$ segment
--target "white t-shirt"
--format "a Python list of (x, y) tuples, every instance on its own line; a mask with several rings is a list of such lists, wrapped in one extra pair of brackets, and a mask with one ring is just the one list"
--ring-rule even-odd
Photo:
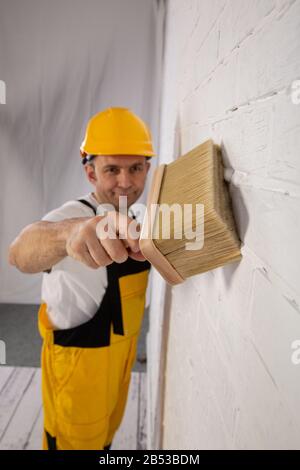
[[(100, 305), (106, 290), (108, 284), (106, 267), (100, 267), (96, 269), (91, 268), (80, 262), (68, 256), (53, 266), (51, 272), (43, 274), (41, 297), (43, 301), (47, 303), (47, 313), (52, 324), (59, 329), (66, 329), (75, 327), (90, 320), (96, 313)], [(44, 221), (56, 222), (64, 219), (76, 217), (93, 217), (95, 215), (91, 208), (76, 200), (72, 200), (65, 203), (61, 206), (45, 215), (42, 219)], [(87, 200), (96, 210), (99, 205), (98, 201), (94, 198), (93, 193), (77, 198)]]

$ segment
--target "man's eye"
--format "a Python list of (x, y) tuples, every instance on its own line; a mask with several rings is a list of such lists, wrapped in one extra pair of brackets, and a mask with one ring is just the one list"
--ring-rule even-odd
[(137, 166), (133, 166), (131, 169), (133, 173), (134, 172), (141, 171), (142, 170), (142, 166), (138, 165), (135, 165)]
[(111, 173), (117, 174), (118, 171), (117, 168), (112, 168), (114, 167), (110, 168), (107, 170), (110, 174)]

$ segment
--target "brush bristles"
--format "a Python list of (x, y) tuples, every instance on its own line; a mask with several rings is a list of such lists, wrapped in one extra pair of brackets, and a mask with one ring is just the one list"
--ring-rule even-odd
[[(228, 189), (223, 177), (223, 168), (220, 148), (213, 144), (212, 140), (208, 140), (174, 162), (166, 166), (159, 197), (159, 205), (165, 204), (169, 206), (179, 204), (182, 208), (186, 204), (190, 204), (192, 208), (191, 224), (182, 226), (180, 219), (171, 219), (169, 239), (163, 237), (164, 226), (161, 214), (156, 217), (154, 228), (154, 233), (159, 235), (154, 238), (154, 243), (183, 278), (210, 270), (241, 258), (240, 247), (240, 242), (238, 238), (232, 213)], [(204, 204), (204, 246), (199, 250), (186, 250), (186, 243), (193, 242), (184, 235), (192, 231), (201, 231), (201, 220), (196, 220), (196, 204)], [(181, 235), (181, 238), (175, 238)]]

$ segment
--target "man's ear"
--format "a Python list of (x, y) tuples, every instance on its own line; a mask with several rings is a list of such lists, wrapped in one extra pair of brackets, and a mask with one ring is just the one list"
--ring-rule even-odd
[(84, 168), (85, 171), (88, 179), (91, 183), (95, 184), (97, 180), (94, 167), (90, 165), (85, 165)]
[(146, 171), (148, 174), (149, 168), (150, 170), (151, 165), (150, 161), (146, 160), (145, 164), (146, 162)]

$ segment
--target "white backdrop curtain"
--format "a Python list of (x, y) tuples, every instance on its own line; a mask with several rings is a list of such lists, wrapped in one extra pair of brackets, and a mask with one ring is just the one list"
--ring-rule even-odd
[(23, 227), (41, 218), (45, 213), (66, 201), (84, 194), (92, 189), (83, 172), (79, 154), (79, 147), (83, 137), (86, 124), (90, 116), (109, 106), (129, 107), (144, 119), (150, 126), (154, 139), (155, 150), (159, 152), (158, 143), (160, 88), (162, 66), (165, 5), (163, 0), (0, 0), (0, 79), (6, 83), (6, 104), (0, 104), (0, 215), (1, 219), (0, 302), (29, 303), (40, 303), (41, 274), (24, 274), (9, 265), (7, 260), (8, 246)]

